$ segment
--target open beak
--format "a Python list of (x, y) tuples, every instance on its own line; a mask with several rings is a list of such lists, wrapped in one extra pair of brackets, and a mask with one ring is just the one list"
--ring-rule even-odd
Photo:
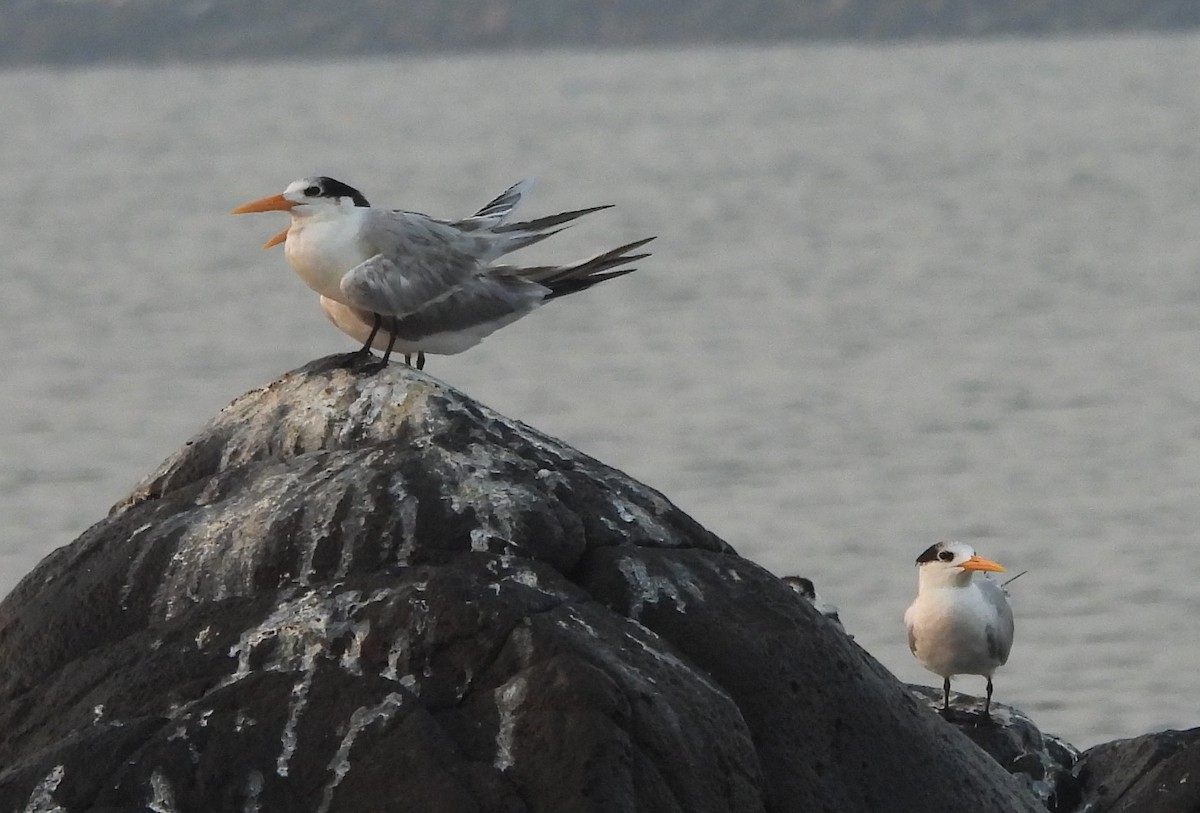
[[(294, 201), (287, 200), (281, 193), (248, 203), (232, 210), (231, 214), (240, 214), (273, 211), (288, 211), (297, 205)], [(288, 234), (288, 229), (286, 228), (264, 244), (263, 248), (267, 249), (284, 242)]]
[(290, 227), (284, 229), (273, 237), (262, 246), (265, 250), (286, 241)]
[(231, 214), (239, 214), (272, 211), (287, 211), (298, 204), (287, 199), (282, 194), (278, 194), (248, 203), (232, 210)]
[(997, 563), (977, 556), (973, 556), (965, 562), (958, 566), (964, 570), (971, 571), (980, 571), (1005, 572), (1005, 568)]

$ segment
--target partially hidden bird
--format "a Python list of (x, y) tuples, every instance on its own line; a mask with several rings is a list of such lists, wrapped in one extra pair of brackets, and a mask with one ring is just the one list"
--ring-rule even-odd
[(916, 659), (928, 670), (944, 678), (942, 715), (949, 716), (951, 677), (958, 675), (980, 675), (987, 679), (983, 716), (988, 718), (993, 690), (992, 677), (996, 669), (1008, 661), (1014, 637), (1014, 618), (1005, 588), (988, 577), (974, 578), (975, 572), (1005, 572), (1005, 568), (993, 561), (979, 557), (971, 546), (961, 542), (937, 542), (915, 559), (918, 570), (918, 594), (905, 613), (909, 647)]
[(654, 237), (634, 241), (578, 262), (563, 265), (525, 266), (493, 264), (499, 257), (548, 238), (581, 216), (612, 207), (596, 206), (513, 223), (507, 219), (531, 187), (532, 180), (519, 181), (467, 219), (446, 221), (416, 212), (372, 207), (360, 191), (327, 176), (294, 180), (282, 193), (256, 200), (232, 210), (234, 214), (285, 210), (291, 217), (289, 226), (266, 242), (264, 249), (283, 243), (289, 264), (307, 285), (320, 295), (320, 306), (335, 326), (363, 344), (360, 354), (369, 355), (372, 347), (382, 351), (384, 365), (394, 350), (404, 354), (405, 361), (423, 369), (426, 353), (457, 354), (479, 343), (484, 337), (528, 314), (543, 303), (634, 271), (629, 265), (650, 255), (634, 252)]

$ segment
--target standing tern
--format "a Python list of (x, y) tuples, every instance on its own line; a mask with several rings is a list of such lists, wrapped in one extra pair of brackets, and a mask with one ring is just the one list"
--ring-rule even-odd
[(993, 689), (992, 674), (1007, 661), (1013, 641), (1014, 620), (1005, 589), (988, 578), (972, 579), (975, 571), (1005, 572), (1005, 568), (995, 562), (979, 557), (969, 545), (959, 542), (940, 542), (925, 550), (916, 560), (918, 568), (918, 595), (905, 613), (910, 651), (926, 669), (944, 677), (943, 714), (949, 716), (950, 678), (962, 674), (982, 675), (987, 679), (984, 717), (988, 717)]
[(561, 266), (527, 267), (491, 264), (499, 257), (547, 238), (575, 219), (610, 206), (590, 207), (511, 224), (505, 222), (532, 184), (528, 179), (515, 184), (469, 218), (456, 221), (438, 219), (420, 213), (371, 207), (359, 190), (323, 175), (294, 181), (281, 193), (234, 208), (233, 214), (286, 210), (291, 216), (290, 226), (263, 245), (266, 249), (283, 242), (290, 266), (320, 296), (321, 307), (336, 327), (364, 344), (360, 352), (368, 355), (372, 346), (383, 351), (383, 364), (397, 348), (408, 363), (415, 353), (418, 368), (424, 368), (424, 353), (455, 354), (472, 347), (492, 332), (522, 317), (550, 299), (583, 290), (636, 269), (623, 266), (649, 255), (631, 253), (654, 238), (635, 241), (584, 260)]

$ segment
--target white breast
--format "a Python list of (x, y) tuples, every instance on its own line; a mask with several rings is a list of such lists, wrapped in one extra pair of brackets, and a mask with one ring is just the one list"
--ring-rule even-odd
[(923, 590), (906, 613), (905, 619), (913, 640), (914, 654), (924, 667), (939, 675), (971, 674), (990, 675), (1000, 663), (990, 655), (987, 640), (987, 627), (997, 625), (997, 619), (974, 584), (964, 588), (945, 587)]
[(369, 258), (363, 250), (361, 234), (365, 219), (360, 209), (338, 212), (334, 217), (313, 217), (295, 218), (289, 230), (285, 246), (285, 254), (292, 268), (310, 288), (325, 296), (338, 301), (344, 301), (340, 286), (341, 279), (348, 271)]

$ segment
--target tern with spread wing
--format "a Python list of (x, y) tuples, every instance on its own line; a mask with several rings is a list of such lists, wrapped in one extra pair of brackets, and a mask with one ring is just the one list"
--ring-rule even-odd
[(654, 238), (632, 242), (587, 259), (566, 265), (529, 267), (492, 264), (502, 256), (545, 239), (578, 218), (611, 207), (597, 206), (510, 224), (506, 220), (532, 184), (527, 180), (514, 185), (470, 217), (456, 222), (413, 212), (371, 207), (360, 191), (329, 177), (312, 177), (292, 182), (283, 193), (242, 205), (233, 214), (282, 210), (291, 214), (290, 226), (265, 243), (265, 249), (283, 242), (290, 267), (320, 296), (321, 307), (336, 327), (364, 344), (361, 353), (382, 349), (384, 364), (394, 349), (404, 353), (406, 362), (415, 354), (418, 368), (424, 367), (424, 353), (455, 354), (470, 348), (496, 330), (524, 316), (547, 301), (634, 271), (628, 265), (649, 255), (633, 252)]
[(960, 542), (940, 542), (925, 550), (916, 560), (918, 568), (918, 595), (905, 614), (909, 645), (913, 654), (926, 669), (944, 678), (943, 714), (949, 714), (950, 680), (952, 676), (966, 674), (983, 676), (987, 679), (984, 715), (988, 717), (993, 690), (992, 675), (996, 669), (1007, 662), (1013, 641), (1014, 619), (1005, 588), (988, 578), (973, 579), (976, 571), (1004, 572), (1005, 568), (994, 562), (977, 556), (970, 546)]

